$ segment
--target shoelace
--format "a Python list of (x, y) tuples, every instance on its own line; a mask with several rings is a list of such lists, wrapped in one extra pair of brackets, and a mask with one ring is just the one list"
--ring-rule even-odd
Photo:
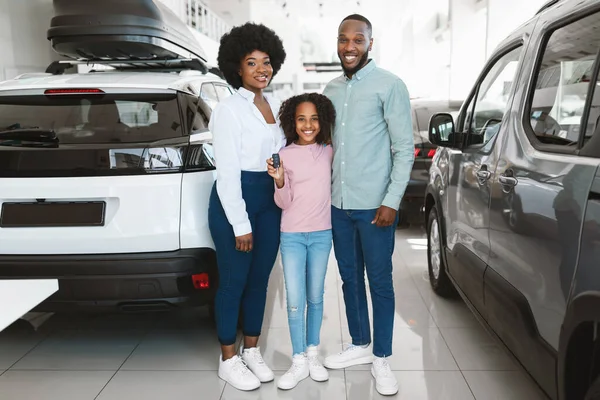
[(344, 343), (343, 346), (344, 350), (338, 353), (339, 355), (343, 354), (347, 352), (353, 351), (362, 347), (354, 345), (351, 343)]
[(259, 350), (257, 349), (253, 349), (249, 351), (251, 358), (257, 363), (261, 365), (264, 365), (265, 363)]
[(287, 372), (287, 374), (295, 375), (299, 373), (302, 368), (302, 364), (297, 362), (293, 362), (291, 367)]
[(316, 355), (312, 355), (314, 356), (308, 356), (309, 365), (312, 367), (316, 367), (318, 368), (323, 367), (318, 358)]
[(387, 360), (383, 359), (379, 359), (374, 362), (374, 365), (378, 375), (382, 377), (391, 377), (392, 375), (391, 368)]
[(232, 367), (233, 372), (238, 372), (244, 375), (248, 374), (250, 371), (248, 368), (246, 363), (240, 358), (238, 358), (234, 363)]

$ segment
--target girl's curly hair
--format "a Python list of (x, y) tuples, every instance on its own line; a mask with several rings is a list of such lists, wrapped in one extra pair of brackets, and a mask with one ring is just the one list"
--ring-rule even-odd
[(330, 144), (335, 124), (336, 112), (332, 102), (326, 96), (316, 93), (307, 93), (294, 96), (283, 102), (279, 111), (279, 117), (281, 125), (287, 140), (286, 146), (298, 140), (299, 136), (296, 131), (296, 122), (295, 124), (297, 106), (305, 102), (309, 102), (314, 104), (317, 110), (319, 121), (320, 131), (316, 138), (316, 142), (320, 144)]
[(261, 24), (247, 23), (240, 26), (234, 27), (230, 32), (223, 35), (220, 41), (220, 45), (217, 60), (219, 68), (228, 83), (238, 90), (242, 85), (242, 81), (239, 73), (241, 60), (247, 55), (257, 50), (261, 51), (269, 55), (271, 64), (273, 68), (273, 74), (272, 78), (277, 74), (285, 60), (286, 54), (281, 39), (276, 35), (274, 31)]

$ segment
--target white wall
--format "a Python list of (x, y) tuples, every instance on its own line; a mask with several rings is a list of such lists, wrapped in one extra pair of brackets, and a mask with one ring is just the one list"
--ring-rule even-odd
[(249, 20), (250, 16), (251, 0), (205, 0), (206, 4), (215, 12), (221, 16), (229, 25), (234, 26), (241, 25)]
[[(405, 0), (397, 2), (388, 1), (388, 7), (383, 7), (383, 15), (387, 22), (377, 20), (383, 27), (382, 38), (381, 66), (391, 70), (405, 80), (412, 96), (417, 97), (449, 98), (462, 100), (471, 89), (483, 66), (496, 47), (508, 34), (531, 18), (547, 0), (432, 0), (428, 1), (412, 0)], [(441, 16), (442, 23), (446, 13), (450, 15), (446, 29), (436, 29), (436, 17)]]
[(183, 21), (187, 20), (186, 19), (186, 4), (185, 0), (158, 0), (160, 1), (172, 10), (175, 14), (177, 16)]
[(488, 55), (492, 52), (497, 45), (514, 29), (526, 22), (529, 18), (534, 16), (535, 14), (548, 0), (488, 0), (491, 19), (489, 19), (488, 32)]
[(0, 80), (11, 79), (20, 74), (28, 72), (43, 72), (50, 63), (58, 58), (46, 36), (53, 13), (52, 0), (0, 0), (0, 48), (1, 52), (0, 63)]
[(447, 19), (448, 9), (447, 0), (432, 0), (427, 2), (416, 0), (408, 0), (401, 2), (386, 2), (381, 0), (380, 12), (375, 14), (372, 19), (374, 26), (374, 46), (379, 50), (378, 65), (394, 73), (404, 80), (412, 97), (447, 97), (449, 90), (449, 65), (450, 51), (449, 32), (442, 29), (436, 32), (436, 19), (439, 14), (442, 20)]
[(487, 8), (474, 5), (474, 0), (452, 0), (452, 18), (450, 32), (450, 44), (451, 48), (450, 69), (449, 97), (453, 99), (464, 99), (468, 95), (486, 60)]

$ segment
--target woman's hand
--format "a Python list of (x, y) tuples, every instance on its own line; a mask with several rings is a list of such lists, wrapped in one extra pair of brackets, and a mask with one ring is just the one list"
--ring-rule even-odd
[(269, 175), (270, 176), (274, 179), (276, 184), (278, 188), (282, 188), (284, 186), (285, 182), (283, 164), (283, 160), (280, 160), (280, 164), (279, 168), (275, 169), (273, 166), (273, 160), (274, 159), (270, 158), (267, 161), (267, 171)]
[(236, 250), (244, 252), (248, 252), (252, 251), (253, 247), (253, 238), (252, 233), (248, 233), (248, 234), (236, 237), (235, 239), (236, 241)]

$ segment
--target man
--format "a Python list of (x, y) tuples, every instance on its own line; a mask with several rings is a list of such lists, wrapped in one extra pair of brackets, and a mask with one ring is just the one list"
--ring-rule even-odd
[[(373, 43), (371, 23), (364, 16), (354, 14), (345, 18), (338, 29), (338, 53), (344, 72), (343, 76), (330, 81), (323, 93), (331, 99), (338, 113), (333, 138), (334, 155), (332, 183), (332, 221), (334, 250), (343, 284), (343, 293), (352, 345), (344, 351), (326, 358), (325, 366), (333, 369), (346, 368), (354, 365), (372, 363), (371, 371), (376, 381), (376, 390), (383, 395), (395, 395), (399, 387), (386, 358), (391, 356), (395, 304), (392, 274), (392, 259), (399, 206), (409, 179), (414, 159), (414, 149), (410, 102), (405, 84), (396, 76), (377, 67), (369, 56)], [(371, 338), (365, 283), (365, 265), (370, 287), (373, 309), (373, 350), (369, 349)]]

